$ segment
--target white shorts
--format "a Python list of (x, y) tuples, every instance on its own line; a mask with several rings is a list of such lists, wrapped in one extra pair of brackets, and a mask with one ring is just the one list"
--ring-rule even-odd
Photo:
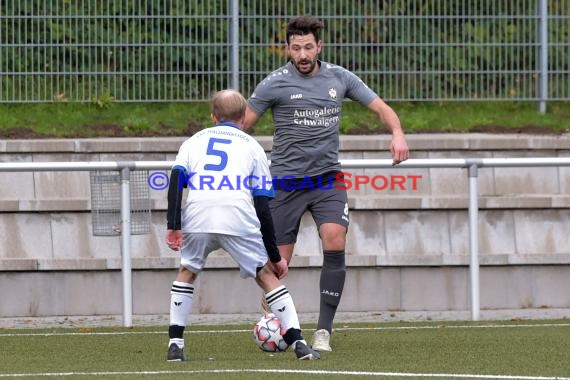
[(212, 233), (184, 233), (181, 251), (181, 265), (193, 272), (197, 274), (204, 268), (208, 255), (212, 252), (221, 248), (225, 250), (234, 260), (240, 266), (240, 276), (243, 278), (256, 277), (257, 269), (264, 266), (268, 260), (267, 253), (262, 239), (261, 232), (245, 236), (236, 236)]

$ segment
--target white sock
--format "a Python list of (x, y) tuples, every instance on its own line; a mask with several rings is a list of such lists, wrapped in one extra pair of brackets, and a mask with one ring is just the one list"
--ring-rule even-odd
[(294, 349), (296, 349), (296, 346), (298, 342), (302, 342), (305, 345), (307, 345), (307, 342), (304, 340), (296, 340), (296, 341), (292, 343), (291, 347)]
[(186, 326), (188, 317), (190, 313), (193, 301), (194, 285), (192, 284), (182, 282), (174, 281), (171, 290), (170, 313), (170, 325)]
[(274, 313), (281, 321), (286, 331), (290, 328), (295, 328), (300, 330), (300, 325), (296, 309), (291, 296), (285, 286), (281, 285), (265, 295), (268, 304), (272, 313)]
[(174, 343), (175, 344), (181, 349), (184, 349), (184, 339), (174, 338), (170, 339), (169, 340), (168, 347), (170, 347), (170, 345)]

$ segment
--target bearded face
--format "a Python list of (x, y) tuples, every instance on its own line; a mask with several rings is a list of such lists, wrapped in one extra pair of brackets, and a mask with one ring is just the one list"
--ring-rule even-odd
[(318, 56), (321, 51), (322, 43), (321, 41), (316, 41), (314, 34), (310, 34), (306, 35), (292, 35), (287, 45), (287, 50), (291, 61), (296, 68), (301, 74), (308, 75), (312, 75), (318, 71), (317, 63), (318, 61)]

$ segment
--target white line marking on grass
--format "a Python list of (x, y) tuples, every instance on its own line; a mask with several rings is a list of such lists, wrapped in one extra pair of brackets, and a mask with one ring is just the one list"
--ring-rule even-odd
[[(335, 328), (334, 331), (351, 331), (366, 330), (370, 331), (379, 330), (420, 330), (443, 329), (466, 329), (489, 328), (525, 328), (548, 327), (570, 327), (570, 324), (564, 323), (559, 324), (530, 324), (508, 325), (492, 324), (494, 325), (444, 325), (422, 326), (398, 326), (376, 327), (343, 327)], [(109, 335), (135, 335), (158, 334), (167, 334), (166, 330), (162, 331), (127, 331), (105, 332), (88, 331), (82, 332), (65, 332), (43, 333), (0, 333), (0, 337), (43, 336), (41, 337), (56, 336), (86, 336)], [(184, 334), (196, 334), (209, 333), (214, 334), (237, 333), (248, 333), (253, 330), (248, 329), (238, 329), (234, 330), (186, 330)]]
[[(168, 334), (167, 328), (163, 331), (128, 331), (106, 332), (87, 332), (72, 332), (42, 333), (15, 333), (1, 334), (0, 332), (0, 337), (11, 337), (34, 336), (40, 336), (44, 337), (55, 336), (89, 336), (112, 335), (137, 335), (160, 334)], [(239, 330), (209, 330), (189, 331), (185, 331), (185, 334), (191, 334), (210, 333), (214, 334), (233, 333), (238, 333), (251, 332), (254, 330), (245, 330), (241, 329)]]
[(30, 373), (0, 374), (0, 378), (16, 377), (55, 377), (78, 376), (119, 376), (162, 375), (185, 374), (202, 374), (259, 373), (317, 375), (360, 376), (375, 377), (418, 377), (441, 378), (483, 379), (525, 380), (570, 380), (570, 377), (529, 376), (501, 375), (456, 374), (432, 373), (413, 373), (391, 372), (371, 372), (349, 371), (300, 370), (275, 369), (222, 369), (218, 370), (199, 370), (177, 371), (132, 371), (110, 372), (88, 372)]
[(454, 329), (461, 329), (484, 328), (510, 328), (521, 327), (525, 328), (532, 327), (570, 327), (570, 324), (563, 323), (559, 324), (530, 324), (508, 325), (495, 324), (483, 325), (445, 325), (423, 326), (399, 326), (377, 327), (355, 327), (339, 328), (335, 328), (335, 330), (411, 330), (434, 329), (443, 329), (447, 328)]

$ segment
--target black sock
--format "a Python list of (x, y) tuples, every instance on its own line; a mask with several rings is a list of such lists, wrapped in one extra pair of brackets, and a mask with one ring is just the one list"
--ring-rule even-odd
[(283, 336), (284, 341), (290, 346), (293, 343), (298, 340), (302, 340), (304, 339), (301, 333), (300, 329), (293, 328), (289, 328), (285, 334)]
[(335, 314), (340, 301), (345, 281), (346, 274), (345, 257), (344, 251), (324, 251), (323, 256), (323, 265), (321, 270), (320, 283), (320, 310), (317, 329), (324, 329), (332, 333), (332, 327)]
[(171, 325), (169, 327), (169, 338), (172, 339), (182, 339), (184, 334), (185, 326)]

